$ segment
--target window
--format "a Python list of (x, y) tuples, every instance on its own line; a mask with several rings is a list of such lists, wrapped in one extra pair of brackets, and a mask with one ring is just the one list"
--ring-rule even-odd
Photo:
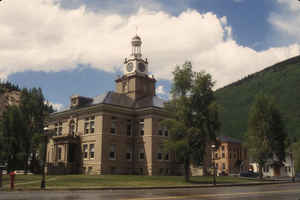
[(84, 134), (88, 134), (89, 132), (89, 122), (85, 122), (84, 127)]
[(85, 118), (84, 129), (84, 134), (93, 133), (94, 133), (95, 129), (95, 123), (94, 119), (95, 121), (95, 116), (93, 116)]
[(131, 160), (132, 158), (132, 149), (130, 148), (128, 148), (126, 155), (126, 160)]
[(168, 130), (165, 126), (164, 128), (164, 134), (167, 138), (169, 134), (168, 131)]
[(126, 155), (126, 160), (131, 160), (131, 152), (127, 152)]
[(131, 124), (131, 120), (128, 120), (127, 123), (127, 136), (131, 136), (132, 128)]
[(83, 150), (84, 158), (87, 159), (88, 157), (88, 145), (87, 144), (83, 144)]
[(164, 157), (164, 160), (168, 161), (169, 159), (169, 153), (166, 153)]
[(144, 136), (144, 119), (141, 119), (139, 123), (139, 128), (141, 137), (142, 136)]
[(231, 151), (229, 154), (229, 159), (233, 158), (232, 157)]
[(116, 160), (116, 145), (114, 144), (112, 144), (110, 148), (109, 157), (110, 160)]
[(62, 126), (60, 126), (58, 130), (58, 135), (62, 135)]
[(162, 153), (160, 152), (158, 153), (157, 154), (157, 158), (158, 160), (162, 160)]
[(162, 136), (163, 134), (163, 130), (159, 129), (158, 131), (158, 135)]
[(95, 122), (94, 121), (90, 121), (90, 133), (94, 133), (95, 129)]
[(73, 119), (70, 123), (70, 130), (69, 134), (73, 136), (75, 135), (75, 123)]
[(225, 158), (225, 153), (222, 153), (222, 158)]
[(215, 153), (215, 159), (218, 159), (218, 153)]
[(222, 144), (222, 151), (226, 150), (225, 149), (225, 148)]
[(216, 163), (215, 167), (218, 171), (218, 163)]
[(145, 153), (144, 152), (140, 152), (139, 155), (139, 160), (144, 160), (145, 158)]
[(61, 121), (57, 123), (55, 123), (55, 129), (54, 129), (57, 136), (61, 136), (62, 134), (63, 127), (62, 126), (62, 122)]
[(111, 133), (112, 134), (116, 134), (116, 122), (117, 122), (115, 117), (112, 117), (111, 126), (110, 134)]
[(62, 160), (62, 148), (60, 147), (58, 147), (58, 160)]
[(90, 174), (91, 174), (91, 173), (93, 169), (92, 167), (88, 167), (88, 172), (86, 173)]
[(94, 159), (95, 145), (94, 144), (90, 144), (89, 146), (90, 152), (90, 158), (93, 159)]
[(225, 170), (225, 163), (222, 164), (222, 169)]

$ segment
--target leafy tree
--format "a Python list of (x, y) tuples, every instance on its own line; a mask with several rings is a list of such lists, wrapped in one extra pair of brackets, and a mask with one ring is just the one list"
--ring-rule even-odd
[(1, 153), (2, 158), (8, 165), (8, 170), (12, 170), (18, 168), (23, 168), (23, 163), (22, 159), (24, 155), (24, 151), (23, 146), (24, 148), (23, 132), (25, 128), (24, 118), (19, 108), (15, 106), (9, 106), (6, 112), (5, 111), (3, 116), (2, 137), (2, 143), (1, 147), (2, 155)]
[(44, 102), (44, 97), (40, 88), (36, 88), (28, 89), (24, 88), (21, 92), (20, 103), (19, 107), (14, 106), (7, 109), (3, 116), (2, 127), (0, 125), (0, 160), (8, 162), (10, 169), (15, 168), (17, 166), (20, 168), (24, 168), (26, 174), (29, 168), (28, 163), (31, 156), (31, 171), (35, 172), (39, 172), (39, 164), (37, 156), (40, 150), (41, 146), (41, 137), (43, 133), (43, 128), (44, 120), (48, 113), (53, 112), (53, 108)]
[(176, 152), (176, 158), (181, 160), (183, 162), (185, 173), (185, 180), (189, 182), (190, 172), (190, 166), (191, 164), (199, 165), (204, 159), (205, 150), (209, 141), (216, 141), (216, 131), (220, 129), (220, 124), (218, 116), (218, 107), (215, 101), (212, 89), (214, 85), (210, 75), (204, 72), (193, 72), (191, 62), (187, 62), (181, 67), (177, 66), (173, 74), (174, 75), (173, 84), (171, 92), (173, 99), (165, 105), (166, 109), (172, 116), (171, 118), (163, 121), (162, 124), (167, 127), (170, 133), (170, 137), (165, 146), (167, 150), (171, 150)]
[(25, 172), (26, 174), (29, 167), (28, 162), (30, 155), (32, 155), (32, 165), (31, 167), (32, 171), (36, 171), (38, 163), (36, 157), (38, 149), (39, 150), (41, 142), (40, 141), (42, 133), (43, 135), (43, 130), (44, 120), (47, 114), (52, 111), (50, 107), (45, 103), (44, 97), (40, 88), (33, 88), (28, 90), (26, 88), (21, 91), (20, 105), (20, 109), (24, 115), (24, 120), (27, 125), (24, 131), (24, 154)]
[(249, 117), (248, 125), (247, 140), (249, 152), (253, 159), (257, 162), (259, 166), (259, 170), (260, 178), (262, 178), (262, 169), (264, 165), (268, 159), (272, 159), (275, 154), (281, 164), (285, 157), (285, 143), (287, 136), (286, 131), (285, 133), (284, 124), (281, 115), (275, 104), (274, 99), (260, 93), (256, 98), (250, 110)]

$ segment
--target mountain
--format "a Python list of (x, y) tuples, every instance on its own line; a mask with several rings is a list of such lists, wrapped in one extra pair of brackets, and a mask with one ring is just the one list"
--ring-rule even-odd
[(19, 105), (20, 99), (20, 91), (19, 87), (14, 85), (9, 82), (5, 82), (7, 83), (0, 83), (0, 118), (5, 110), (6, 110), (9, 105)]
[(222, 126), (220, 134), (242, 139), (243, 139), (247, 128), (248, 118), (248, 114), (250, 107), (254, 101), (255, 97), (258, 93), (263, 93), (274, 97), (280, 111), (282, 113), (288, 135), (292, 138), (296, 137), (300, 139), (300, 56), (297, 56), (264, 69), (238, 81), (219, 89), (215, 93), (218, 102), (221, 106), (220, 117), (222, 124)]

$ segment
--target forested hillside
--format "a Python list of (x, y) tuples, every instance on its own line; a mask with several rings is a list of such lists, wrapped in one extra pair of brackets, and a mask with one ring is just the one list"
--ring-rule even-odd
[(261, 92), (273, 96), (281, 112), (282, 112), (287, 131), (290, 137), (295, 137), (300, 138), (300, 55), (267, 68), (261, 71), (251, 75), (239, 81), (235, 82), (216, 91), (215, 94), (218, 102), (222, 108), (220, 115), (222, 126), (220, 134), (231, 136), (242, 139), (244, 136), (247, 129), (248, 113), (250, 107), (256, 95)]

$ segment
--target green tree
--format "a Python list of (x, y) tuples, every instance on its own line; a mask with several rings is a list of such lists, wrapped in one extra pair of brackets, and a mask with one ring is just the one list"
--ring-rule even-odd
[(32, 154), (31, 171), (38, 171), (38, 164), (36, 156), (39, 150), (41, 142), (41, 137), (43, 133), (43, 127), (45, 118), (49, 112), (52, 112), (51, 108), (45, 102), (43, 94), (41, 88), (35, 88), (29, 89), (24, 88), (21, 92), (20, 108), (24, 116), (24, 120), (27, 125), (25, 130), (23, 134), (24, 140), (24, 169), (26, 174), (29, 168), (28, 163), (29, 158)]
[(1, 147), (2, 155), (1, 155), (4, 162), (7, 162), (8, 166), (8, 170), (11, 170), (19, 168), (23, 168), (23, 159), (22, 159), (24, 155), (24, 145), (23, 132), (25, 128), (24, 118), (19, 108), (15, 106), (9, 106), (3, 115), (2, 134), (2, 144), (3, 146)]
[(258, 94), (255, 101), (251, 107), (249, 114), (248, 126), (247, 137), (247, 143), (250, 155), (257, 162), (259, 166), (259, 170), (260, 178), (262, 178), (262, 169), (268, 159), (272, 159), (275, 154), (280, 163), (285, 159), (285, 151), (287, 135), (284, 128), (284, 124), (280, 113), (273, 99), (263, 94)]
[(40, 88), (36, 88), (28, 89), (24, 88), (21, 92), (20, 103), (19, 107), (13, 106), (8, 108), (4, 114), (0, 128), (0, 162), (8, 162), (10, 170), (11, 169), (16, 167), (25, 169), (25, 173), (27, 173), (29, 167), (28, 165), (30, 156), (31, 158), (31, 171), (35, 172), (39, 172), (39, 158), (37, 158), (38, 152), (40, 152), (42, 142), (41, 141), (41, 137), (43, 133), (43, 129), (44, 121), (47, 115), (51, 112), (53, 112), (53, 108), (47, 104), (45, 104), (44, 97)]
[(171, 115), (170, 119), (164, 120), (161, 124), (167, 127), (170, 133), (170, 137), (165, 146), (167, 150), (171, 150), (176, 152), (176, 158), (181, 160), (183, 162), (185, 174), (185, 180), (189, 182), (190, 174), (190, 164), (199, 165), (204, 159), (205, 150), (209, 142), (216, 141), (216, 131), (220, 129), (220, 124), (218, 114), (218, 107), (215, 101), (212, 88), (213, 88), (214, 84), (210, 75), (204, 72), (193, 72), (191, 62), (187, 62), (181, 67), (177, 66), (173, 73), (174, 77), (171, 92), (173, 99), (166, 104), (166, 109)]

